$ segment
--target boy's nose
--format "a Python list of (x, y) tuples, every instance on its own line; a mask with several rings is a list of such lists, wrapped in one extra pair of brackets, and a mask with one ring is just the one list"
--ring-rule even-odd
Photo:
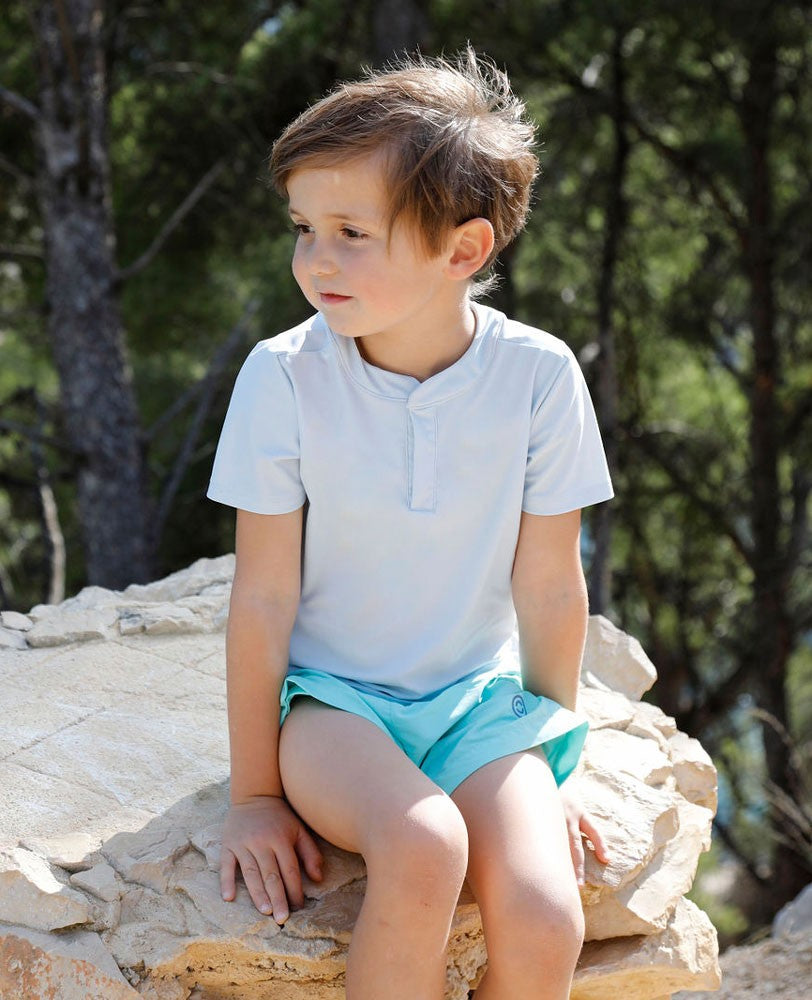
[(335, 261), (323, 244), (314, 243), (309, 249), (308, 258), (307, 256), (308, 270), (315, 276), (321, 276), (331, 274), (336, 271)]

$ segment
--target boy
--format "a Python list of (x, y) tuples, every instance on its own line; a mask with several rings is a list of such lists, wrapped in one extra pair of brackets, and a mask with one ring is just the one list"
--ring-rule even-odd
[[(256, 907), (282, 923), (302, 901), (300, 865), (317, 880), (322, 859), (306, 827), (365, 858), (369, 882), (346, 962), (348, 1000), (439, 1000), (443, 996), (446, 942), (465, 874), (481, 908), (489, 961), (477, 1000), (564, 1000), (584, 936), (577, 880), (583, 868), (582, 833), (606, 860), (601, 836), (575, 800), (557, 789), (576, 764), (587, 726), (574, 713), (587, 610), (579, 550), (580, 508), (612, 496), (592, 407), (576, 362), (564, 343), (472, 301), (474, 280), (524, 225), (537, 160), (531, 150), (533, 131), (502, 73), (479, 64), (470, 50), (458, 65), (417, 59), (339, 88), (293, 121), (274, 146), (270, 168), (297, 230), (293, 275), (317, 314), (293, 330), (256, 345), (239, 375), (219, 445), (208, 496), (237, 508), (236, 565), (227, 640), (232, 805), (224, 826), (221, 871), (223, 897), (233, 899), (238, 865)], [(515, 655), (510, 640), (517, 619), (520, 649)]]

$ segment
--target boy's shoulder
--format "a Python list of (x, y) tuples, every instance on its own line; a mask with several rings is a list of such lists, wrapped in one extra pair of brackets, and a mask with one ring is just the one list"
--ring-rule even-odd
[(295, 327), (258, 342), (249, 354), (249, 358), (268, 359), (275, 357), (282, 359), (301, 354), (322, 352), (331, 344), (329, 330), (318, 312)]
[(525, 349), (536, 353), (540, 359), (555, 363), (556, 359), (560, 362), (565, 359), (569, 360), (573, 356), (571, 350), (564, 340), (542, 329), (534, 327), (514, 319), (504, 317), (501, 334), (499, 342), (509, 348)]

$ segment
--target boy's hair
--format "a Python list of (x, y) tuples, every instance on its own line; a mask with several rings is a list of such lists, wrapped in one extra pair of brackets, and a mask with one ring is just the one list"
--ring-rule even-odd
[(523, 228), (528, 212), (531, 186), (539, 164), (533, 151), (534, 127), (526, 118), (523, 103), (512, 93), (507, 76), (492, 64), (477, 57), (470, 46), (452, 62), (440, 58), (404, 57), (380, 71), (368, 71), (360, 81), (341, 84), (295, 119), (274, 143), (270, 161), (271, 181), (284, 198), (290, 175), (299, 168), (318, 168), (381, 151), (385, 155), (386, 187), (389, 192), (388, 221), (390, 226), (400, 217), (416, 226), (427, 253), (439, 254), (452, 228), (479, 216), (492, 222), (496, 245), (485, 266), (490, 266), (497, 255)]

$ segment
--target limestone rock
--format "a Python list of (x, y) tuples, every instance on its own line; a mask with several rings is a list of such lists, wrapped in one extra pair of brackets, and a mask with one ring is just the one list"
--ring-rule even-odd
[[(0, 651), (0, 752), (0, 851), (0, 918), (15, 926), (0, 941), (0, 996), (46, 1000), (59, 982), (59, 1000), (131, 997), (158, 1000), (343, 1000), (346, 952), (366, 884), (363, 859), (322, 842), (325, 876), (319, 884), (304, 878), (305, 905), (281, 927), (255, 910), (242, 884), (233, 903), (224, 903), (219, 891), (220, 830), (228, 799), (223, 635), (234, 557), (200, 561), (165, 580), (116, 592), (92, 586), (62, 605), (33, 608), (29, 630), (0, 627), (21, 639), (26, 648)], [(638, 644), (602, 618), (591, 621), (579, 705), (592, 725), (578, 773), (586, 806), (596, 816), (608, 842), (612, 862), (604, 867), (588, 852), (583, 900), (588, 934), (572, 997), (661, 1000), (674, 989), (713, 988), (716, 972), (715, 937), (705, 917), (683, 900), (708, 837), (715, 796), (715, 771), (705, 751), (656, 706), (636, 701), (656, 675)], [(455, 913), (448, 953), (446, 1000), (464, 1000), (482, 976), (487, 960), (478, 908), (466, 885)], [(20, 980), (22, 967), (36, 969), (39, 979)], [(52, 934), (20, 927), (30, 922)]]
[(601, 616), (590, 616), (582, 669), (612, 690), (620, 692), (636, 700), (653, 685), (657, 677), (656, 670), (637, 640), (619, 630), (607, 619)]
[(189, 608), (167, 602), (120, 608), (119, 628), (121, 635), (129, 635), (141, 632), (158, 635), (167, 634), (179, 634), (205, 630), (205, 626)]
[(651, 1000), (685, 989), (717, 989), (721, 979), (717, 957), (716, 932), (706, 915), (687, 900), (680, 900), (661, 933), (637, 938), (630, 937), (585, 944), (578, 964), (569, 1000)]
[(2, 611), (0, 614), (0, 625), (7, 629), (26, 632), (32, 628), (33, 622), (29, 616), (13, 611)]
[(681, 732), (675, 732), (668, 738), (675, 761), (674, 769), (677, 788), (689, 801), (706, 807), (715, 813), (717, 802), (716, 771), (710, 757), (698, 741)]
[(796, 898), (782, 908), (775, 917), (772, 927), (772, 933), (774, 937), (783, 938), (791, 938), (796, 936), (805, 935), (808, 941), (812, 941), (812, 883), (809, 883)]
[(0, 923), (17, 924), (39, 930), (51, 931), (85, 924), (91, 920), (92, 914), (85, 897), (62, 884), (45, 861), (22, 847), (0, 852)]
[(38, 619), (27, 635), (28, 643), (33, 647), (55, 646), (75, 642), (106, 638), (112, 636), (112, 629), (118, 618), (116, 610), (110, 607), (103, 607), (98, 609), (56, 610), (52, 613)]
[(121, 898), (122, 891), (114, 870), (107, 862), (100, 862), (87, 870), (77, 872), (71, 876), (70, 882), (79, 888), (85, 890), (104, 902), (114, 902)]
[(0, 649), (26, 649), (28, 644), (22, 632), (5, 627), (0, 627)]
[(0, 925), (0, 998), (26, 1000), (122, 1000), (138, 1000), (139, 994), (129, 985), (97, 934), (86, 931), (78, 931), (57, 935), (41, 933), (27, 928)]
[(231, 554), (212, 559), (205, 558), (198, 560), (186, 569), (176, 572), (160, 580), (146, 585), (134, 584), (126, 588), (122, 593), (127, 600), (135, 602), (172, 602), (191, 595), (198, 595), (207, 588), (223, 583), (230, 584), (234, 570), (234, 556)]

